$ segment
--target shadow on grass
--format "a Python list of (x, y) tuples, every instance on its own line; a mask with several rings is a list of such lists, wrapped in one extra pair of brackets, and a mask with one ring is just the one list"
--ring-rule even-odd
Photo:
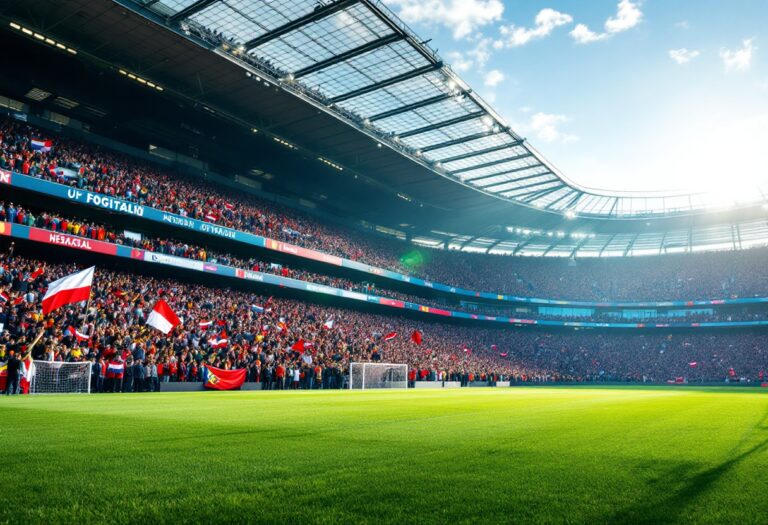
[(752, 456), (768, 450), (768, 436), (764, 437), (760, 442), (743, 452), (733, 455), (748, 441), (753, 438), (756, 431), (765, 431), (768, 427), (768, 412), (750, 429), (731, 451), (731, 458), (711, 468), (694, 474), (692, 465), (688, 463), (672, 468), (663, 479), (651, 480), (650, 484), (667, 485), (667, 487), (656, 486), (654, 492), (667, 495), (657, 498), (651, 497), (641, 503), (625, 508), (608, 519), (608, 523), (671, 523), (680, 522), (682, 512), (699, 497), (707, 492), (725, 475), (740, 463)]

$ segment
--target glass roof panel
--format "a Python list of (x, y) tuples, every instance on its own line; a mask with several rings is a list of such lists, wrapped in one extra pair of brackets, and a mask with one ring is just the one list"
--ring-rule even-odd
[(393, 33), (390, 27), (384, 23), (362, 4), (355, 4), (349, 8), (332, 14), (265, 43), (251, 50), (250, 54), (271, 62), (286, 72), (294, 72), (351, 50)]
[(456, 99), (452, 98), (425, 107), (376, 121), (375, 126), (386, 133), (401, 133), (420, 128), (424, 126), (446, 121), (479, 111), (480, 107), (469, 98)]
[(463, 122), (450, 126), (408, 137), (401, 140), (407, 145), (416, 148), (422, 148), (431, 145), (473, 134), (486, 130), (487, 126), (480, 117), (475, 119)]
[(449, 92), (444, 75), (439, 72), (431, 72), (424, 75), (395, 84), (339, 103), (341, 107), (365, 117), (369, 117), (437, 96)]
[(431, 151), (425, 154), (430, 160), (440, 161), (461, 155), (511, 143), (515, 141), (508, 133), (497, 133), (460, 144), (446, 147)]
[(494, 161), (514, 156), (525, 154), (527, 151), (523, 146), (515, 146), (509, 148), (467, 158), (443, 164), (443, 166), (446, 170), (451, 171), (461, 169)]
[(317, 89), (330, 98), (345, 94), (377, 83), (391, 79), (415, 69), (429, 65), (427, 59), (407, 42), (401, 41), (385, 46), (303, 77), (300, 82), (312, 89)]

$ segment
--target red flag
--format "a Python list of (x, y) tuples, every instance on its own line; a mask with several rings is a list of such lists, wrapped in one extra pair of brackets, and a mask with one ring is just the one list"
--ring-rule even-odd
[(222, 320), (217, 320), (216, 323), (218, 326), (222, 326), (222, 327), (226, 325), (226, 321)]
[(291, 349), (295, 351), (300, 353), (304, 353), (306, 347), (308, 346), (303, 339), (299, 339), (297, 342), (292, 345)]
[(388, 341), (392, 340), (396, 338), (398, 334), (396, 334), (398, 333), (393, 331), (386, 334), (383, 338), (384, 341)]
[(696, 368), (698, 366), (698, 362), (697, 361), (693, 361), (688, 363), (689, 367), (694, 368)]
[(24, 302), (24, 297), (22, 296), (20, 296), (13, 300), (12, 304), (15, 306), (17, 306)]
[(499, 354), (500, 356), (500, 357), (504, 358), (508, 357), (508, 352), (503, 352)]
[(417, 345), (421, 345), (423, 341), (423, 338), (421, 332), (417, 330), (414, 330), (411, 336), (411, 340)]
[(31, 282), (33, 281), (44, 274), (44, 268), (40, 267), (37, 267), (30, 275), (28, 281)]
[(736, 373), (733, 367), (730, 367), (728, 371), (729, 376), (731, 377), (735, 377), (736, 375)]
[(245, 381), (247, 369), (227, 370), (220, 369), (209, 365), (204, 365), (204, 387), (207, 388), (221, 390), (230, 390), (239, 389)]

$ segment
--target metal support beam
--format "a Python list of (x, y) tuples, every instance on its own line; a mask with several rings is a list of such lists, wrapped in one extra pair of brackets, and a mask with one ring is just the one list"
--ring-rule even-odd
[(546, 204), (545, 209), (552, 209), (552, 207), (561, 201), (568, 197), (572, 197), (572, 193), (566, 192), (566, 193), (558, 198), (547, 205)]
[[(451, 175), (455, 175), (461, 173), (473, 171), (484, 168), (515, 161), (524, 159), (534, 156), (529, 152), (527, 153), (518, 155), (510, 157), (506, 157), (474, 166), (469, 167), (456, 170), (450, 172)], [(527, 166), (530, 167), (535, 167), (533, 166)]]
[(532, 242), (532, 239), (528, 239), (517, 245), (513, 251), (512, 255), (517, 255), (524, 247)]
[(248, 51), (252, 49), (312, 22), (325, 18), (354, 4), (358, 3), (361, 0), (339, 0), (333, 3), (316, 7), (311, 13), (290, 21), (287, 23), (257, 37), (245, 43), (245, 47)]
[(455, 156), (440, 160), (441, 163), (446, 164), (470, 158), (500, 151), (510, 148), (517, 147), (525, 143), (521, 140), (492, 147)]
[[(556, 183), (558, 179), (548, 179), (546, 180), (541, 180), (538, 182), (534, 182), (506, 190), (501, 192), (501, 194), (508, 198), (510, 193), (514, 193), (519, 190), (524, 190), (530, 188), (537, 188), (546, 184)], [(516, 197), (523, 195), (529, 195), (536, 192), (541, 190), (536, 190), (526, 193), (520, 193), (514, 196)], [(482, 189), (486, 190), (494, 186), (489, 186)]]
[(578, 251), (586, 244), (589, 239), (589, 237), (585, 237), (585, 238), (581, 240), (571, 252), (569, 255), (569, 258), (573, 258)]
[(405, 138), (436, 130), (456, 124), (479, 118), (485, 115), (485, 111), (479, 111), (477, 112), (469, 113), (455, 118), (422, 127), (401, 133), (397, 136), (401, 138)]
[(611, 244), (614, 239), (618, 234), (614, 233), (600, 250), (597, 257), (601, 257), (606, 248)]
[(173, 23), (187, 18), (217, 2), (219, 0), (198, 0), (192, 4), (171, 16), (170, 16), (168, 20)]
[(394, 33), (367, 43), (311, 65), (297, 71), (293, 74), (294, 80), (321, 70), (359, 55), (367, 53), (379, 48), (404, 39), (402, 35)]
[(479, 236), (474, 236), (469, 238), (468, 240), (461, 244), (460, 250), (462, 250), (468, 245), (472, 242), (479, 238), (481, 236), (477, 235)]
[(447, 100), (453, 97), (453, 95), (446, 93), (417, 102), (374, 115), (367, 119), (372, 122), (398, 115), (418, 109), (434, 104)]
[[(556, 181), (543, 181), (545, 182), (536, 183), (525, 186), (507, 191), (500, 194), (503, 196), (509, 198), (517, 199), (519, 197), (523, 197), (532, 195), (536, 196), (544, 191), (550, 190), (549, 188), (543, 189), (536, 189), (521, 193), (517, 194), (513, 193), (519, 189), (530, 187), (539, 187), (545, 184), (552, 183)], [(558, 189), (564, 186), (564, 184), (559, 185), (553, 188)]]
[(423, 153), (462, 144), (497, 134), (501, 131), (487, 130), (489, 131), (482, 132), (452, 140), (428, 146), (421, 149)]
[[(493, 178), (498, 176), (507, 175), (528, 170), (542, 167), (544, 165), (536, 165), (532, 166), (525, 166), (511, 170), (503, 171), (478, 177), (462, 179), (466, 182), (473, 182), (473, 183), (484, 180)], [(510, 182), (520, 180), (525, 180), (530, 178), (544, 176), (552, 173), (548, 171), (530, 175), (519, 178), (511, 179), (506, 182)]]
[[(540, 198), (560, 190), (567, 185), (562, 184), (561, 185), (550, 188), (545, 189), (540, 191), (535, 194), (522, 199), (522, 202), (526, 203), (530, 203)], [(511, 198), (516, 198), (519, 196), (514, 196)]]
[(663, 235), (660, 243), (659, 254), (660, 256), (662, 252), (666, 252), (665, 247), (665, 242), (669, 231), (665, 231)]
[(437, 63), (425, 66), (409, 71), (386, 80), (369, 85), (335, 97), (330, 100), (330, 103), (336, 103), (360, 96), (376, 90), (382, 89), (395, 84), (441, 69), (443, 65), (442, 61)]
[[(557, 182), (559, 181), (556, 179), (547, 179), (527, 184), (509, 188), (505, 190), (501, 190), (502, 193), (511, 192), (517, 191), (517, 190), (540, 186)], [(500, 183), (496, 183), (486, 186), (479, 186), (484, 190), (493, 191), (494, 188), (498, 188), (506, 185), (511, 183), (520, 181), (525, 179), (517, 179), (513, 181), (507, 181)]]
[(485, 253), (488, 254), (489, 254), (492, 249), (502, 242), (502, 239), (497, 239), (486, 249)]
[(625, 249), (623, 255), (625, 257), (628, 255), (641, 233), (637, 233), (629, 243)]

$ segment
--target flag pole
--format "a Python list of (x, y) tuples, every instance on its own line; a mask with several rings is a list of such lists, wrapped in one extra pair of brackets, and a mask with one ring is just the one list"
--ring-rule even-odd
[(90, 307), (92, 292), (91, 292), (87, 301), (85, 308), (85, 310), (83, 315), (83, 319), (80, 332), (84, 334), (84, 329), (87, 322), (87, 319), (88, 311)]

